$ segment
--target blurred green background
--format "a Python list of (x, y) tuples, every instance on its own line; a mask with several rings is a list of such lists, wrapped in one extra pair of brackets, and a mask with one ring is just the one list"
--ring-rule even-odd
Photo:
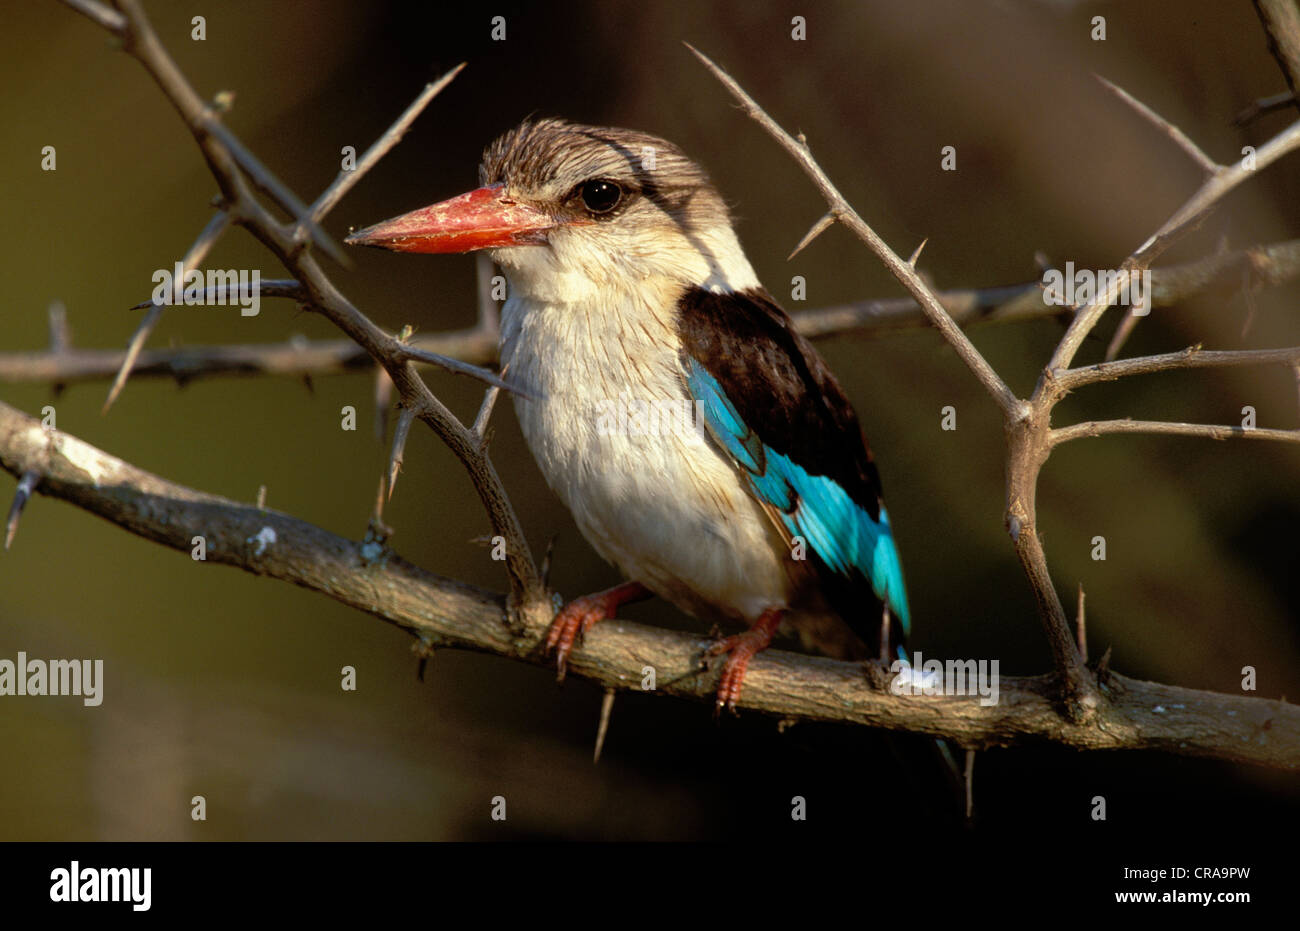
[[(320, 2), (154, 3), (146, 5), (162, 38), (199, 93), (235, 92), (229, 126), (308, 202), (336, 175), (342, 145), (365, 149), (428, 81), (463, 59), (470, 65), (328, 220), (335, 235), (469, 189), (483, 145), (530, 113), (634, 127), (666, 136), (702, 162), (736, 210), (741, 237), (761, 278), (791, 311), (901, 291), (846, 230), (833, 229), (790, 263), (784, 257), (824, 207), (808, 181), (680, 44), (688, 39), (732, 72), (785, 127), (805, 132), (822, 165), (864, 216), (903, 255), (929, 237), (921, 264), (939, 288), (1003, 285), (1037, 278), (1034, 253), (1092, 268), (1115, 266), (1184, 201), (1200, 180), (1190, 161), (1093, 80), (1103, 74), (1181, 126), (1215, 159), (1231, 161), (1296, 118), (1290, 110), (1238, 130), (1231, 117), (1284, 84), (1249, 3), (612, 3), (459, 5)], [(74, 699), (0, 699), (0, 839), (717, 839), (952, 825), (952, 804), (910, 744), (863, 730), (803, 725), (785, 731), (753, 714), (715, 724), (705, 706), (630, 694), (618, 698), (603, 762), (590, 763), (601, 693), (591, 685), (492, 657), (441, 651), (418, 682), (406, 634), (320, 596), (163, 550), (59, 501), (36, 498), (0, 568), (0, 654), (105, 659), (105, 703), (91, 710)], [(1044, 468), (1038, 510), (1049, 561), (1064, 598), (1085, 585), (1093, 655), (1112, 646), (1114, 669), (1180, 685), (1239, 693), (1242, 666), (1257, 667), (1261, 696), (1300, 695), (1299, 451), (1274, 444), (1111, 436), (1068, 444)], [(215, 186), (191, 137), (146, 73), (88, 20), (51, 1), (8, 6), (1, 42), (3, 352), (46, 346), (48, 302), (65, 301), (76, 346), (124, 347), (158, 269), (179, 259), (209, 216)], [(917, 645), (930, 657), (999, 657), (1003, 674), (1043, 673), (1051, 665), (1031, 596), (1003, 529), (1002, 430), (993, 404), (934, 332), (842, 339), (820, 344), (857, 406), (879, 461), (909, 580)], [(265, 484), (268, 505), (356, 539), (363, 535), (388, 447), (373, 440), (372, 375), (317, 377), (310, 392), (296, 379), (133, 380), (108, 416), (99, 415), (107, 383), (74, 385), (54, 401), (49, 385), (0, 384), (0, 396), (30, 413), (54, 402), (59, 427), (141, 467), (196, 488), (250, 502)], [(1111, 833), (1259, 822), (1300, 814), (1294, 776), (1147, 753), (1080, 754), (1048, 746), (983, 753), (976, 769), (981, 827), (1088, 830), (1091, 796), (1108, 796)], [(500, 590), (503, 572), (473, 540), (489, 528), (462, 469), (425, 429), (415, 428), (387, 519), (401, 555), (434, 571)], [(1262, 426), (1295, 427), (1298, 391), (1289, 371), (1242, 369), (1137, 378), (1080, 392), (1058, 407), (1057, 423), (1116, 416), (1235, 424), (1251, 404)], [(432, 331), (474, 321), (472, 258), (410, 258), (365, 251), (333, 280), (381, 326)], [(1252, 295), (1222, 294), (1156, 314), (1139, 328), (1126, 353), (1300, 344), (1296, 283)], [(495, 417), (495, 458), (537, 552), (556, 534), (552, 583), (569, 598), (616, 582), (542, 482), (506, 404)], [(1291, 156), (1242, 187), (1165, 261), (1299, 236), (1300, 158)], [(151, 346), (336, 338), (326, 321), (270, 299), (253, 319), (219, 307), (168, 312)], [(974, 331), (973, 340), (1017, 392), (1027, 393), (1063, 330), (1042, 321)], [(256, 240), (235, 229), (206, 264), (284, 274)], [(430, 372), (429, 385), (460, 415), (471, 418), (482, 392), (468, 381)], [(630, 608), (632, 619), (704, 631), (662, 603)], [(791, 824), (790, 796), (808, 797), (811, 821)], [(808, 279), (806, 304), (789, 302), (791, 276)], [(343, 404), (361, 413), (357, 432), (338, 429)], [(341, 666), (357, 667), (359, 690), (339, 690)], [(1099, 360), (1112, 318), (1079, 360)], [(508, 822), (488, 819), (494, 795), (507, 796)], [(191, 796), (207, 797), (208, 821), (190, 821)], [(944, 145), (957, 147), (958, 171), (938, 170)], [(938, 429), (943, 405), (958, 409), (956, 432)], [(39, 170), (44, 145), (57, 147), (57, 172)], [(807, 41), (791, 41), (791, 16), (807, 17)], [(506, 16), (506, 42), (490, 40), (491, 16)], [(1094, 535), (1107, 537), (1107, 561), (1089, 558)], [(1092, 16), (1107, 17), (1107, 40), (1090, 39)], [(190, 40), (193, 15), (206, 16), (207, 40)]]

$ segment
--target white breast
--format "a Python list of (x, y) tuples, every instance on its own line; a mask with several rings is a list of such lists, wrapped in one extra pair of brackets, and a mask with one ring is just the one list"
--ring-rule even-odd
[[(678, 355), (679, 345), (671, 316), (675, 295), (657, 294), (643, 286), (635, 298), (649, 301), (641, 306), (607, 306), (598, 299), (554, 305), (522, 295), (512, 296), (503, 309), (502, 357), (511, 378), (536, 398), (514, 398), (523, 433), (549, 485), (569, 507), (580, 530), (596, 550), (626, 574), (690, 613), (710, 619), (752, 620), (769, 607), (786, 605), (791, 595), (787, 552), (761, 508), (743, 489), (732, 465), (719, 454), (703, 433), (688, 425), (659, 423), (657, 432), (640, 435), (636, 403), (673, 402), (689, 403)], [(633, 414), (630, 421), (617, 419), (620, 412)]]

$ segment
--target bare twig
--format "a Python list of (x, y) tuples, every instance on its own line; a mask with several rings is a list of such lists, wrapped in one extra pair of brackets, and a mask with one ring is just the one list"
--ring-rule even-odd
[(1300, 360), (1300, 347), (1266, 350), (1211, 351), (1194, 346), (1178, 352), (1101, 363), (1054, 373), (1055, 385), (1064, 392), (1086, 385), (1113, 380), (1127, 376), (1183, 369), (1213, 368), (1276, 364), (1291, 365)]
[[(1190, 229), (1231, 190), (1258, 171), (1300, 146), (1300, 120), (1257, 149), (1253, 157), (1217, 167), (1190, 198), (1124, 263), (1124, 268), (1133, 271), (1144, 269), (1179, 236)], [(1114, 299), (1113, 294), (1103, 306), (1100, 298), (1077, 315), (1078, 337), (1070, 342), (1068, 352), (1058, 354), (1059, 358), (1054, 358), (1052, 368), (1068, 367), (1078, 346), (1091, 330)], [(1122, 320), (1107, 348), (1105, 359), (1115, 359), (1140, 318), (1130, 314)]]
[(1296, 93), (1300, 86), (1300, 12), (1294, 0), (1253, 0), (1256, 11), (1265, 29), (1269, 51), (1278, 62), (1291, 95), (1291, 102), (1296, 103)]
[(214, 108), (208, 106), (198, 120), (203, 131), (211, 134), (220, 140), (255, 187), (269, 197), (284, 212), (297, 220), (300, 238), (307, 235), (334, 260), (346, 268), (351, 267), (351, 260), (336, 241), (308, 213), (308, 208), (301, 199), (252, 153), (224, 123)]
[(1234, 118), (1234, 125), (1243, 126), (1268, 113), (1290, 107), (1296, 100), (1296, 96), (1293, 92), (1287, 91), (1281, 93), (1260, 98), (1241, 110)]
[(1198, 424), (1121, 419), (1115, 420), (1085, 422), (1051, 430), (1049, 436), (1050, 445), (1055, 446), (1074, 439), (1112, 434), (1138, 434), (1171, 435), (1222, 440), (1235, 438), (1278, 441), (1300, 443), (1300, 430), (1286, 430), (1224, 425)]
[[(185, 382), (201, 377), (265, 375), (323, 375), (370, 369), (377, 364), (364, 348), (349, 339), (311, 341), (296, 336), (285, 342), (215, 346), (193, 346), (141, 351), (132, 370), (132, 377), (163, 377)], [(94, 381), (112, 377), (123, 366), (124, 350), (69, 349), (59, 352), (0, 353), (0, 382), (67, 382)], [(495, 338), (474, 328), (415, 337), (411, 345), (445, 357), (482, 366), (494, 364), (498, 353)]]
[[(351, 340), (310, 341), (297, 337), (288, 343), (194, 346), (142, 351), (131, 370), (131, 378), (164, 377), (186, 382), (203, 377), (238, 375), (321, 375), (362, 370), (376, 365), (373, 358)], [(1151, 269), (1151, 308), (1175, 307), (1199, 295), (1229, 293), (1240, 288), (1244, 275), (1253, 283), (1274, 286), (1300, 278), (1300, 239), (1216, 253), (1188, 263)], [(872, 338), (931, 324), (914, 299), (905, 297), (863, 301), (809, 310), (792, 315), (798, 331), (815, 340), (850, 335)], [(935, 292), (951, 319), (963, 327), (1012, 323), (1060, 316), (1069, 310), (1044, 303), (1041, 281), (978, 289), (958, 289)], [(0, 381), (60, 383), (96, 380), (113, 376), (123, 366), (122, 350), (75, 349), (66, 344), (46, 351), (0, 353)], [(422, 350), (483, 367), (497, 362), (497, 328), (495, 302), (480, 305), (480, 323), (473, 328), (420, 335), (405, 341)], [(296, 279), (260, 280), (258, 296), (306, 301), (306, 292)], [(204, 303), (220, 303), (230, 296), (224, 286), (205, 290)], [(137, 304), (138, 308), (153, 307), (152, 300)], [(491, 262), (479, 274), (491, 276)]]
[[(1068, 368), (1079, 348), (1108, 308), (1115, 302), (1120, 289), (1127, 287), (1131, 275), (1146, 268), (1180, 235), (1192, 228), (1208, 210), (1239, 184), (1300, 145), (1300, 122), (1296, 122), (1259, 148), (1252, 158), (1212, 167), (1203, 183), (1179, 209), (1121, 265), (1121, 274), (1104, 293), (1078, 312), (1048, 367), (1051, 371)], [(1186, 139), (1185, 135), (1145, 106), (1140, 104), (1119, 88), (1106, 82), (1114, 91), (1135, 106), (1167, 135), (1177, 132), (1178, 138)], [(1106, 360), (1115, 358), (1139, 318), (1131, 314), (1122, 321), (1106, 352)], [(1188, 140), (1183, 146), (1204, 169), (1209, 159)]]
[(95, 0), (61, 0), (68, 6), (86, 16), (108, 31), (115, 34), (123, 34), (127, 26), (126, 19), (118, 12)]
[[(407, 109), (365, 153), (352, 169), (341, 170), (333, 183), (318, 197), (309, 210), (304, 210), (304, 221), (315, 224), (320, 222), (373, 165), (397, 145), (415, 120), (430, 102), (467, 66), (463, 61), (436, 81), (428, 84)], [(301, 240), (303, 227), (301, 226), (294, 234)]]
[[(286, 298), (301, 302), (307, 295), (300, 283), (291, 279), (263, 279), (259, 278), (255, 286), (251, 281), (229, 287), (223, 284), (204, 288), (197, 302), (202, 305), (221, 305), (235, 302), (238, 297)], [(154, 306), (154, 300), (148, 300), (135, 305), (130, 309), (142, 309)]]
[(1180, 148), (1208, 174), (1217, 171), (1220, 166), (1200, 149), (1181, 129), (1166, 120), (1146, 105), (1121, 88), (1099, 75), (1094, 75), (1101, 84), (1127, 104), (1164, 134)]
[[(227, 214), (261, 240), (303, 286), (306, 305), (328, 318), (386, 369), (405, 406), (428, 425), (464, 464), (497, 534), (507, 539), (506, 571), (511, 583), (511, 622), (515, 629), (523, 629), (525, 615), (549, 618), (552, 610), (520, 525), (489, 456), (473, 434), (432, 394), (412, 366), (411, 348), (376, 326), (340, 293), (320, 267), (293, 224), (280, 224), (257, 199), (241, 171), (246, 170), (228, 144), (226, 135), (210, 131), (213, 113), (185, 79), (149, 24), (137, 0), (118, 0), (127, 25), (121, 34), (124, 51), (138, 59), (188, 125), (220, 188)], [(353, 172), (353, 184), (374, 161)]]
[(807, 144), (796, 140), (775, 122), (732, 77), (687, 42), (688, 47), (739, 102), (743, 111), (762, 126), (795, 160), (815, 184), (830, 208), (829, 214), (844, 224), (873, 251), (920, 305), (931, 321), (975, 375), (1010, 419), (1023, 416), (1023, 403), (1016, 397), (948, 315), (941, 304), (915, 270), (892, 250), (862, 219), (840, 193), (813, 157)]
[(494, 372), (412, 345), (400, 344), (394, 353), (400, 361), (417, 361), (440, 367), (454, 374), (465, 375), (499, 389), (503, 389), (527, 398), (533, 397), (519, 386), (512, 384)]

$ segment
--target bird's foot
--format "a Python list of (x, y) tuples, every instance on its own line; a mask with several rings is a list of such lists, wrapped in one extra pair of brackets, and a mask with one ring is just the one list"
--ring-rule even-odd
[(650, 592), (639, 583), (629, 582), (600, 592), (577, 598), (563, 607), (552, 622), (545, 639), (545, 653), (556, 652), (558, 679), (562, 681), (565, 675), (568, 656), (589, 628), (600, 621), (613, 618), (622, 604), (649, 596)]
[(735, 708), (742, 691), (744, 679), (750, 659), (769, 646), (784, 614), (784, 609), (774, 608), (764, 612), (746, 632), (723, 638), (710, 645), (704, 652), (705, 659), (727, 654), (727, 658), (723, 665), (715, 706), (715, 717), (725, 709), (735, 713)]

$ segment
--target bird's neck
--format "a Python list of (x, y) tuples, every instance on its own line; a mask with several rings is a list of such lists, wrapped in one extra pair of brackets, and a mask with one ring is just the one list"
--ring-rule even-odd
[(573, 403), (574, 396), (616, 398), (625, 393), (634, 398), (658, 399), (682, 393), (679, 356), (683, 345), (678, 330), (678, 301), (691, 288), (727, 293), (758, 288), (757, 278), (730, 225), (711, 227), (697, 235), (681, 235), (619, 255), (590, 256), (573, 243), (557, 247), (503, 249), (494, 255), (509, 278), (509, 297), (503, 309), (501, 359), (510, 365), (510, 377), (559, 403)]

